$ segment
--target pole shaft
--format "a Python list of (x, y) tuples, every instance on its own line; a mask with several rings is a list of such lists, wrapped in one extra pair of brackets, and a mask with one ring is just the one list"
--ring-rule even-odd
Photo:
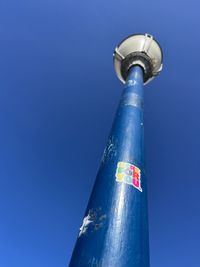
[(134, 66), (130, 70), (121, 98), (108, 141), (97, 176), (96, 180), (74, 250), (69, 267), (85, 267), (89, 266), (100, 267), (149, 267), (149, 249), (148, 226), (147, 203), (146, 179), (144, 171), (144, 147), (143, 114), (143, 70), (138, 66)]

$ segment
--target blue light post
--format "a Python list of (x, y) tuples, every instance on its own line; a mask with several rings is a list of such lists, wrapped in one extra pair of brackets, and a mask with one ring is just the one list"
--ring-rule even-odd
[[(152, 43), (157, 45), (156, 53), (160, 51), (160, 63), (157, 65), (161, 68), (162, 56), (159, 46), (151, 36), (147, 35), (135, 35), (128, 38), (116, 48), (114, 56), (115, 68), (118, 76), (125, 84), (119, 105), (100, 167), (79, 234), (73, 253), (69, 267), (149, 267), (149, 248), (146, 180), (144, 168), (144, 147), (143, 114), (143, 84), (153, 77), (153, 69), (148, 73), (151, 61), (148, 59), (149, 55), (146, 51), (139, 51), (135, 48), (138, 37), (142, 39), (144, 45), (148, 48), (148, 53), (152, 48)], [(128, 49), (131, 46), (133, 56), (131, 57)], [(125, 47), (124, 44), (128, 39), (129, 43)], [(157, 67), (157, 73), (161, 70)], [(128, 50), (128, 55), (124, 55)]]

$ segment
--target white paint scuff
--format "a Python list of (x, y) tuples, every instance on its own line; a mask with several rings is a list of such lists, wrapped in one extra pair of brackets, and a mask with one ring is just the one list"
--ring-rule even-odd
[(88, 214), (83, 220), (82, 226), (80, 228), (79, 237), (86, 232), (89, 225), (89, 224), (93, 222), (91, 219), (91, 216)]

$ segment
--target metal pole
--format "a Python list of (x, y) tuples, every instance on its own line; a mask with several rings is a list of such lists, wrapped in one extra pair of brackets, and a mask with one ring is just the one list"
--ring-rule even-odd
[[(141, 49), (137, 54), (135, 52), (124, 57), (120, 50), (124, 53), (128, 51), (130, 47), (130, 39), (133, 40), (133, 48), (138, 38), (142, 40), (143, 47), (151, 51), (152, 43), (151, 36), (146, 36), (139, 35), (128, 38), (127, 46), (123, 47), (126, 40), (116, 49), (115, 60), (115, 67), (118, 77), (125, 82), (125, 86), (120, 101), (108, 141), (103, 156), (96, 180), (82, 224), (80, 230), (70, 263), (68, 267), (149, 267), (149, 248), (147, 198), (147, 190), (144, 166), (144, 136), (143, 113), (143, 84), (153, 77), (152, 73), (149, 73), (150, 65), (152, 61), (147, 58), (148, 54), (141, 53)], [(155, 52), (156, 56), (160, 50), (156, 48)], [(161, 68), (161, 63), (156, 65)], [(149, 48), (145, 42), (149, 42)]]
[(147, 214), (146, 180), (144, 171), (143, 128), (143, 70), (138, 65), (130, 69), (126, 84), (121, 99), (108, 142), (106, 147), (93, 191), (88, 206), (71, 261), (70, 267), (89, 266), (122, 267), (135, 266), (133, 267), (149, 266), (148, 220)]

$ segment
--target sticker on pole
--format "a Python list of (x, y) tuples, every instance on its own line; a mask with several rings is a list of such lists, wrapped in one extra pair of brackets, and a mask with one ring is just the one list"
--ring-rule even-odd
[(141, 192), (142, 192), (141, 183), (141, 172), (139, 168), (132, 164), (124, 162), (118, 162), (117, 166), (116, 175), (115, 173), (116, 181), (118, 182), (125, 183), (131, 185), (137, 189)]

